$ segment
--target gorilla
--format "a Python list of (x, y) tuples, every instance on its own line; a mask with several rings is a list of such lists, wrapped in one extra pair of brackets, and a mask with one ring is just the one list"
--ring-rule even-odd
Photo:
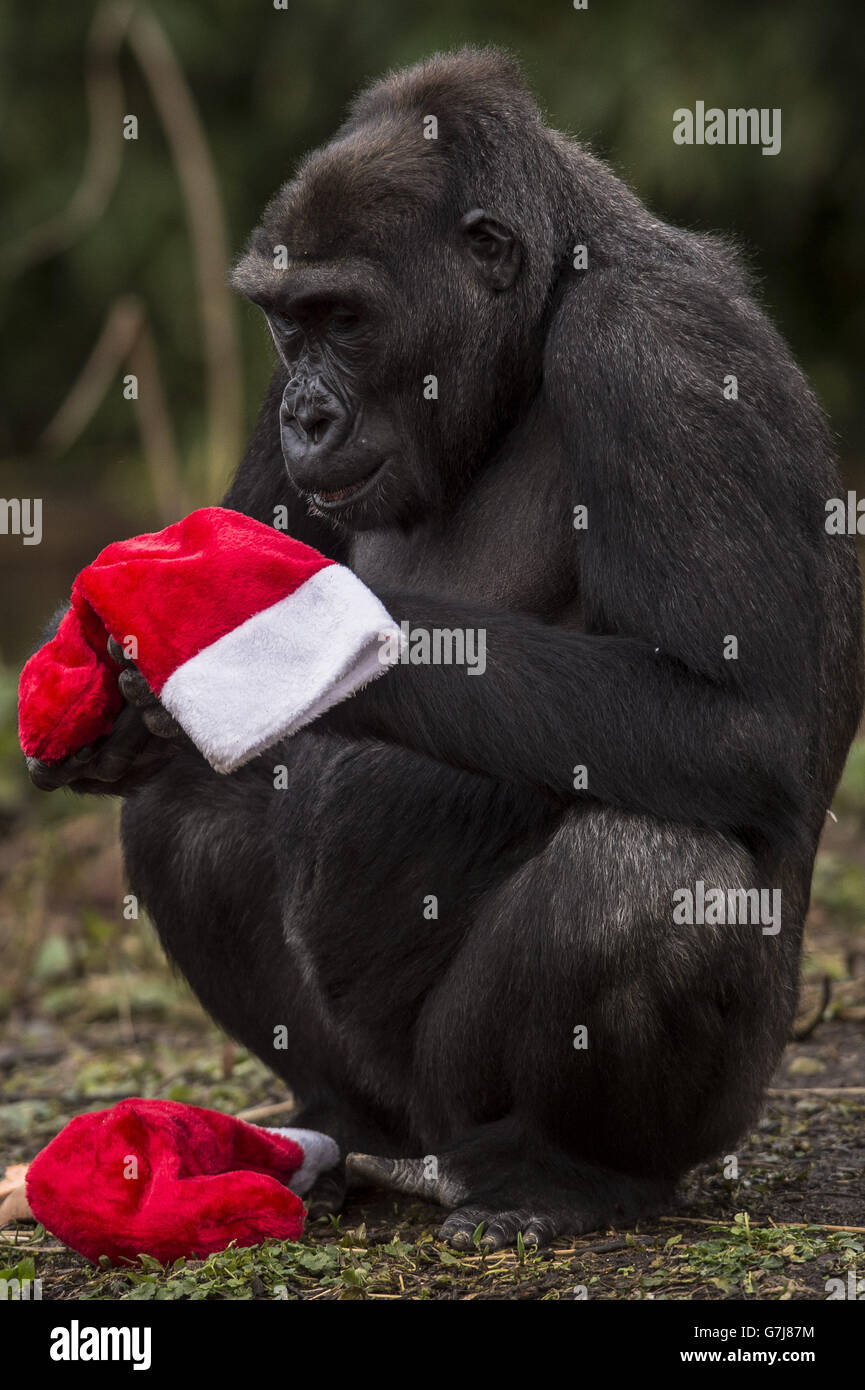
[[(270, 204), (232, 276), (235, 287), (264, 312), (277, 360), (255, 432), (224, 502), (346, 563), (410, 630), (485, 634), (486, 669), (406, 660), (237, 773), (218, 776), (178, 732), (133, 668), (119, 677), (128, 703), (108, 738), (58, 767), (31, 766), (37, 784), (123, 794), (123, 842), (131, 886), (149, 910), (168, 955), (221, 1026), (270, 1065), (297, 1097), (299, 1123), (335, 1135), (346, 1161), (312, 1193), (312, 1214), (338, 1208), (348, 1187), (375, 1185), (429, 1198), (447, 1208), (441, 1238), (467, 1249), (481, 1224), (483, 1248), (542, 1243), (660, 1210), (688, 1168), (726, 1153), (754, 1120), (790, 1030), (815, 846), (862, 707), (860, 586), (852, 540), (826, 534), (825, 505), (841, 486), (821, 410), (784, 343), (755, 303), (737, 253), (721, 240), (668, 227), (584, 147), (545, 125), (511, 57), (495, 49), (462, 49), (397, 73), (361, 92), (332, 142), (309, 155)], [(716, 904), (751, 905), (769, 892), (781, 903), (777, 922)], [(687, 895), (716, 911), (682, 912)]]

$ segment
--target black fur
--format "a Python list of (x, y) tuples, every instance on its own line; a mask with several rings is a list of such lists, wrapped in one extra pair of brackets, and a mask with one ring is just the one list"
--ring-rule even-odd
[[(860, 594), (853, 545), (824, 531), (824, 503), (840, 486), (821, 412), (783, 342), (753, 302), (738, 256), (720, 241), (664, 226), (586, 150), (545, 127), (507, 56), (470, 49), (397, 75), (363, 93), (333, 145), (313, 155), (271, 205), (234, 278), (271, 315), (282, 359), (226, 504), (268, 521), (285, 505), (293, 533), (351, 565), (397, 617), (422, 627), (486, 629), (487, 673), (469, 678), (462, 667), (401, 665), (244, 771), (221, 778), (185, 747), (127, 796), (122, 830), (131, 882), (152, 914), (166, 949), (216, 1020), (271, 1064), (302, 1101), (302, 1122), (331, 1131), (346, 1151), (438, 1160), (427, 1171), (356, 1159), (353, 1170), (455, 1206), (444, 1233), (461, 1245), (482, 1219), (495, 1246), (524, 1231), (537, 1240), (634, 1216), (663, 1202), (686, 1167), (728, 1150), (753, 1119), (789, 1032), (815, 845), (861, 709)], [(783, 929), (765, 936), (758, 925), (674, 926), (672, 892), (695, 884), (782, 889)], [(296, 355), (278, 327), (300, 281), (324, 302), (360, 302), (375, 331), (344, 352), (311, 314)], [(353, 482), (360, 414), (372, 437), (401, 447), (367, 501), (327, 522), (311, 493)], [(466, 244), (459, 220), (478, 207), (488, 216), (492, 242)], [(290, 271), (271, 270), (273, 244), (289, 246)], [(422, 118), (438, 116), (438, 140), (422, 139)], [(570, 268), (577, 243), (588, 246), (588, 269)], [(421, 394), (427, 373), (439, 377), (438, 402)], [(739, 400), (723, 399), (727, 374), (739, 377)], [(287, 765), (288, 789), (273, 789), (274, 765)], [(575, 505), (588, 506), (588, 529), (572, 528)], [(588, 767), (588, 790), (573, 789), (576, 764)], [(289, 1049), (273, 1050), (276, 1026), (289, 1028)], [(738, 660), (723, 659), (728, 634), (738, 637)], [(588, 1049), (573, 1048), (576, 1026), (588, 1026)], [(439, 919), (423, 916), (424, 897), (435, 894)]]

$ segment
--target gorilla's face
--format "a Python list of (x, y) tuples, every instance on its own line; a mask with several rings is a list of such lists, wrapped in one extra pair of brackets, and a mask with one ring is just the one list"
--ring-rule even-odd
[(233, 276), (233, 284), (263, 309), (287, 377), (280, 410), (281, 445), (289, 478), (316, 512), (353, 531), (413, 522), (441, 508), (480, 467), (508, 420), (508, 400), (523, 399), (517, 374), (526, 371), (509, 291), (519, 276), (522, 251), (515, 236), (479, 208), (458, 210), (442, 192), (439, 161), (417, 145), (414, 135), (384, 143), (379, 136), (345, 135), (314, 157), (274, 200)]
[(374, 314), (358, 294), (349, 292), (324, 298), (286, 297), (266, 314), (273, 338), (288, 375), (280, 409), (280, 432), (283, 455), (290, 479), (317, 511), (359, 529), (374, 525), (396, 506), (400, 510), (411, 501), (405, 485), (412, 472), (412, 443), (372, 388), (378, 368)]

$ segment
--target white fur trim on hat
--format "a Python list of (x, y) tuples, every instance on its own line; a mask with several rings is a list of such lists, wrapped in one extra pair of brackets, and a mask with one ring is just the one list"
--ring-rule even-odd
[(382, 673), (394, 659), (386, 654), (398, 647), (399, 629), (376, 596), (348, 569), (334, 563), (316, 573), (291, 594), (246, 620), (180, 665), (163, 685), (159, 698), (217, 772), (232, 772), (280, 739), (290, 735)]
[(339, 1162), (340, 1154), (338, 1146), (333, 1138), (321, 1132), (291, 1127), (280, 1128), (262, 1127), (271, 1133), (276, 1134), (293, 1141), (300, 1146), (304, 1154), (303, 1164), (292, 1176), (290, 1187), (297, 1195), (302, 1196), (311, 1189), (320, 1173), (333, 1167)]

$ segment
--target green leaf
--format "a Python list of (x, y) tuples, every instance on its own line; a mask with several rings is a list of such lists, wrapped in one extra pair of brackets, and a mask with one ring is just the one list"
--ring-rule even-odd
[(143, 1253), (139, 1253), (137, 1257), (141, 1264), (143, 1269), (151, 1273), (163, 1273), (163, 1267), (160, 1262), (150, 1255)]

